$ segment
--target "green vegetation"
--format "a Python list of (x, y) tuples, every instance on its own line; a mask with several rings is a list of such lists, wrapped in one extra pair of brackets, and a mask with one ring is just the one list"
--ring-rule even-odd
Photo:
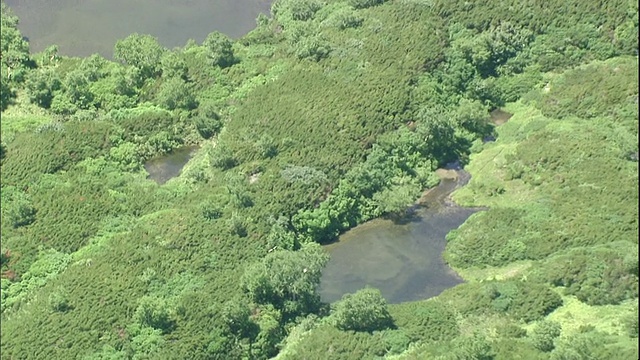
[(336, 327), (341, 330), (366, 331), (372, 332), (376, 330), (382, 330), (392, 326), (392, 319), (387, 310), (386, 303), (379, 290), (370, 288), (366, 288), (360, 290), (354, 294), (347, 294), (339, 301), (335, 305), (333, 315)]
[[(629, 1), (536, 3), (393, 0), (275, 0), (271, 18), (259, 16), (256, 29), (236, 41), (214, 31), (200, 44), (190, 41), (182, 48), (167, 50), (153, 36), (134, 34), (116, 42), (113, 61), (94, 55), (83, 59), (60, 56), (55, 46), (34, 55), (17, 28), (18, 19), (2, 4), (0, 102), (2, 113), (1, 176), (1, 352), (5, 358), (36, 359), (425, 359), (638, 359), (638, 5)], [(444, 259), (468, 281), (430, 300), (387, 305), (378, 290), (366, 288), (333, 304), (322, 304), (316, 289), (328, 257), (320, 245), (334, 240), (341, 232), (377, 216), (401, 214), (424, 190), (437, 184), (436, 168), (459, 159), (473, 176), (469, 184), (454, 194), (454, 200), (465, 206), (487, 206), (448, 236)], [(178, 177), (160, 186), (147, 178), (144, 161), (190, 144), (200, 148)], [(493, 126), (488, 113), (500, 107), (514, 115), (505, 125)]]

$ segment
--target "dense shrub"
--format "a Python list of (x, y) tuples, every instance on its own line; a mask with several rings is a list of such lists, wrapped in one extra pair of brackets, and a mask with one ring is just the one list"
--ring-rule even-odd
[[(577, 116), (583, 118), (592, 118), (605, 115), (615, 116), (617, 108), (629, 102), (637, 101), (638, 87), (638, 71), (637, 58), (623, 58), (614, 62), (602, 63), (595, 63), (566, 72), (556, 80), (552, 80), (549, 84), (549, 91), (544, 94), (538, 106), (544, 115), (556, 118), (565, 118), (571, 116)], [(620, 121), (633, 121), (633, 117), (629, 119), (620, 119)], [(637, 121), (637, 112), (635, 117)]]
[(378, 289), (366, 288), (360, 290), (353, 294), (346, 294), (335, 304), (332, 312), (332, 316), (337, 327), (342, 330), (365, 331), (371, 332), (377, 330), (382, 330), (391, 327), (393, 324), (392, 319), (388, 312), (386, 302)]
[(509, 280), (500, 282), (487, 282), (480, 284), (464, 284), (445, 291), (441, 296), (443, 301), (452, 301), (452, 306), (465, 315), (481, 315), (495, 313), (501, 313), (509, 316), (518, 321), (530, 322), (541, 319), (563, 304), (563, 300), (546, 285), (530, 282), (523, 282), (515, 280)]
[(34, 133), (20, 133), (7, 147), (7, 154), (3, 160), (2, 166), (3, 184), (16, 184), (35, 179), (39, 174), (56, 172), (63, 169), (68, 169), (74, 163), (89, 157), (105, 154), (110, 146), (109, 136), (113, 126), (106, 122), (97, 121), (80, 123), (72, 122), (64, 124), (56, 123), (41, 127)]
[(537, 269), (538, 277), (555, 286), (563, 286), (566, 294), (573, 295), (587, 304), (594, 305), (616, 304), (623, 300), (638, 298), (638, 261), (637, 257), (638, 249), (636, 244), (623, 243), (615, 243), (605, 247), (579, 248), (571, 250), (548, 259)]
[(395, 324), (411, 341), (440, 340), (450, 340), (459, 335), (460, 331), (453, 311), (443, 303), (436, 300), (413, 302), (391, 306), (390, 311)]

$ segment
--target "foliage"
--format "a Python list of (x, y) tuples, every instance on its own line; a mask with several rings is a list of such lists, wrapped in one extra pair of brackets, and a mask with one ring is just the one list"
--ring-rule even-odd
[(3, 188), (2, 195), (3, 222), (12, 227), (15, 228), (28, 225), (35, 221), (36, 210), (33, 206), (32, 202), (27, 194), (12, 186), (7, 186)]
[(138, 306), (136, 309), (133, 317), (138, 324), (143, 327), (148, 327), (163, 331), (170, 331), (173, 326), (170, 313), (166, 303), (160, 299), (149, 297), (144, 297), (138, 300)]
[(196, 108), (197, 104), (195, 99), (187, 84), (180, 77), (173, 77), (163, 83), (157, 95), (157, 100), (159, 105), (169, 110), (180, 109), (191, 110)]
[[(113, 62), (96, 54), (85, 58), (65, 57), (53, 46), (33, 55), (17, 27), (17, 18), (2, 4), (2, 59), (0, 63), (2, 202), (2, 333), (1, 350), (6, 358), (226, 359), (487, 358), (637, 358), (637, 258), (637, 52), (637, 4), (624, 0), (601, 2), (567, 1), (524, 4), (510, 0), (486, 2), (346, 0), (275, 0), (271, 18), (260, 16), (256, 30), (236, 41), (214, 31), (203, 43), (167, 51), (152, 36), (134, 34), (116, 43)], [(388, 305), (372, 289), (363, 290), (333, 305), (321, 303), (316, 290), (328, 256), (317, 243), (332, 241), (343, 231), (382, 214), (401, 213), (425, 189), (438, 183), (434, 170), (458, 159), (472, 175), (470, 183), (453, 195), (458, 204), (487, 207), (449, 235), (445, 258), (467, 281), (427, 301)], [(161, 185), (147, 178), (144, 161), (184, 145), (200, 147), (179, 176)], [(501, 107), (514, 116), (498, 128), (491, 123), (489, 111)]]
[(633, 338), (637, 338), (638, 336), (639, 321), (638, 320), (638, 308), (636, 307), (634, 312), (633, 312), (627, 316), (624, 320), (624, 325), (626, 329), (628, 335)]
[(142, 35), (135, 33), (123, 39), (116, 42), (114, 49), (114, 59), (134, 67), (140, 71), (143, 77), (149, 77), (157, 75), (160, 71), (160, 61), (166, 50), (158, 43), (157, 39), (149, 35)]
[(63, 125), (59, 123), (52, 123), (36, 129), (37, 132), (24, 132), (17, 135), (15, 140), (7, 146), (7, 152), (2, 164), (3, 185), (14, 185), (25, 181), (33, 180), (43, 173), (54, 173), (62, 169), (68, 169), (76, 161), (80, 161), (88, 157), (105, 154), (110, 145), (109, 136), (111, 125), (105, 122), (91, 122), (89, 123), (67, 123)]
[(616, 304), (623, 300), (638, 298), (638, 273), (637, 246), (626, 243), (613, 243), (609, 246), (603, 247), (577, 248), (556, 256), (552, 257), (545, 261), (537, 271), (541, 278), (555, 286), (563, 286), (566, 294), (574, 295), (583, 302), (593, 305)]
[(460, 334), (460, 330), (453, 311), (450, 307), (439, 301), (435, 300), (405, 303), (391, 307), (390, 310), (395, 325), (404, 332), (411, 341), (423, 341), (452, 340)]
[(393, 326), (392, 319), (386, 307), (386, 303), (379, 290), (371, 288), (364, 288), (353, 294), (345, 294), (340, 301), (335, 304), (332, 312), (332, 316), (337, 327), (342, 330), (365, 331), (371, 332), (377, 330), (382, 330)]
[(377, 5), (381, 4), (386, 0), (349, 0), (348, 3), (355, 8), (360, 9), (366, 8)]
[(29, 45), (24, 39), (18, 28), (19, 20), (2, 1), (0, 10), (2, 27), (1, 43), (0, 52), (2, 56), (0, 60), (0, 109), (5, 110), (11, 102), (14, 94), (12, 89), (15, 83), (22, 82), (27, 71), (31, 66), (29, 52)]
[(559, 337), (562, 333), (561, 326), (559, 323), (551, 321), (543, 321), (538, 323), (532, 332), (531, 336), (530, 336), (534, 346), (539, 350), (545, 352), (549, 352), (553, 350), (555, 346), (554, 343), (555, 339)]
[(321, 271), (329, 258), (317, 244), (311, 243), (303, 245), (299, 251), (283, 250), (268, 253), (261, 262), (253, 265), (248, 268), (242, 278), (242, 286), (248, 294), (251, 300), (259, 304), (270, 304), (287, 316), (293, 317), (315, 311), (319, 305), (319, 298), (316, 292), (316, 287), (319, 283)]
[(207, 52), (207, 56), (211, 62), (211, 64), (215, 66), (226, 67), (232, 65), (234, 61), (234, 56), (232, 48), (232, 41), (225, 35), (217, 31), (209, 34), (204, 41), (203, 44)]
[(317, 0), (277, 0), (272, 4), (271, 11), (274, 16), (279, 20), (289, 18), (298, 21), (306, 21), (312, 19), (314, 15), (323, 5), (321, 1)]
[(199, 104), (197, 109), (198, 111), (197, 115), (193, 119), (194, 123), (198, 132), (202, 138), (207, 139), (211, 138), (215, 134), (219, 133), (223, 125), (220, 116), (216, 110), (216, 106), (211, 103), (206, 103), (202, 104)]
[(619, 121), (632, 122), (634, 117), (626, 118), (619, 115), (620, 108), (637, 99), (638, 77), (638, 68), (636, 59), (627, 58), (606, 64), (594, 63), (568, 71), (561, 77), (549, 83), (549, 91), (545, 93), (540, 101), (539, 107), (545, 116), (562, 119), (572, 115), (587, 119), (602, 116), (612, 115), (618, 117)]
[(30, 101), (44, 108), (49, 108), (55, 91), (60, 89), (61, 85), (61, 82), (56, 73), (51, 69), (42, 69), (44, 70), (30, 72), (25, 82), (25, 87), (30, 97)]
[(542, 319), (564, 303), (560, 296), (545, 285), (534, 283), (527, 283), (515, 280), (480, 283), (469, 283), (444, 291), (441, 296), (443, 301), (450, 301), (453, 307), (465, 316), (474, 315), (485, 315), (495, 313), (507, 315), (515, 320), (529, 322)]

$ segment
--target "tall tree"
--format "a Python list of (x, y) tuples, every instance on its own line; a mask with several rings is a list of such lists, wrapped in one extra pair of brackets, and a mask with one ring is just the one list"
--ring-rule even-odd
[(332, 315), (336, 325), (340, 330), (369, 331), (382, 330), (393, 326), (393, 321), (388, 311), (386, 302), (378, 289), (370, 288), (364, 288), (353, 294), (346, 294), (340, 301), (336, 303)]
[(243, 287), (253, 302), (260, 304), (270, 304), (283, 311), (284, 316), (293, 317), (315, 311), (320, 304), (319, 297), (315, 291), (320, 281), (321, 272), (328, 259), (326, 252), (317, 243), (309, 243), (303, 245), (299, 251), (284, 250), (271, 252), (260, 262), (248, 268), (242, 280)]
[(221, 33), (216, 31), (209, 34), (204, 41), (203, 44), (207, 51), (207, 55), (213, 65), (222, 67), (223, 68), (232, 65), (234, 62), (234, 56), (232, 48), (232, 39)]
[(2, 26), (2, 30), (0, 33), (0, 110), (4, 110), (9, 104), (14, 95), (11, 83), (21, 81), (29, 64), (29, 46), (18, 29), (18, 19), (3, 2), (0, 5), (0, 19)]
[(142, 35), (135, 33), (122, 40), (117, 40), (114, 51), (114, 58), (127, 64), (135, 67), (141, 71), (141, 75), (145, 77), (150, 77), (158, 75), (161, 67), (161, 59), (166, 49), (159, 44), (156, 38), (149, 35)]

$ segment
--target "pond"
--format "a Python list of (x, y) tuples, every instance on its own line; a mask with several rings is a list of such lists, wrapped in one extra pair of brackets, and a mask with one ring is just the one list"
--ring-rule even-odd
[(269, 14), (271, 0), (65, 0), (3, 0), (20, 19), (19, 27), (23, 35), (29, 39), (32, 52), (38, 52), (53, 44), (59, 45), (60, 54), (70, 56), (87, 56), (97, 52), (108, 59), (112, 56), (115, 42), (133, 33), (150, 34), (158, 38), (161, 44), (169, 48), (186, 45), (187, 40), (193, 39), (200, 44), (209, 33), (217, 30), (234, 38), (240, 37), (255, 28), (257, 15), (261, 13)]
[(145, 163), (144, 167), (149, 174), (149, 178), (155, 181), (159, 184), (164, 184), (169, 180), (179, 175), (182, 169), (198, 148), (197, 146), (187, 146), (178, 148), (167, 154), (151, 159)]
[(322, 300), (326, 302), (333, 302), (340, 299), (345, 293), (353, 293), (368, 285), (379, 289), (389, 304), (424, 299), (436, 296), (446, 289), (454, 286), (464, 281), (443, 261), (442, 256), (446, 243), (445, 237), (448, 232), (460, 226), (472, 214), (482, 209), (465, 208), (457, 206), (449, 198), (449, 193), (468, 182), (470, 175), (462, 170), (443, 170), (439, 172), (442, 179), (440, 184), (424, 195), (419, 201), (421, 205), (406, 222), (399, 223), (386, 219), (377, 219), (359, 226), (341, 235), (338, 242), (325, 246), (332, 257), (323, 272), (319, 289)]

